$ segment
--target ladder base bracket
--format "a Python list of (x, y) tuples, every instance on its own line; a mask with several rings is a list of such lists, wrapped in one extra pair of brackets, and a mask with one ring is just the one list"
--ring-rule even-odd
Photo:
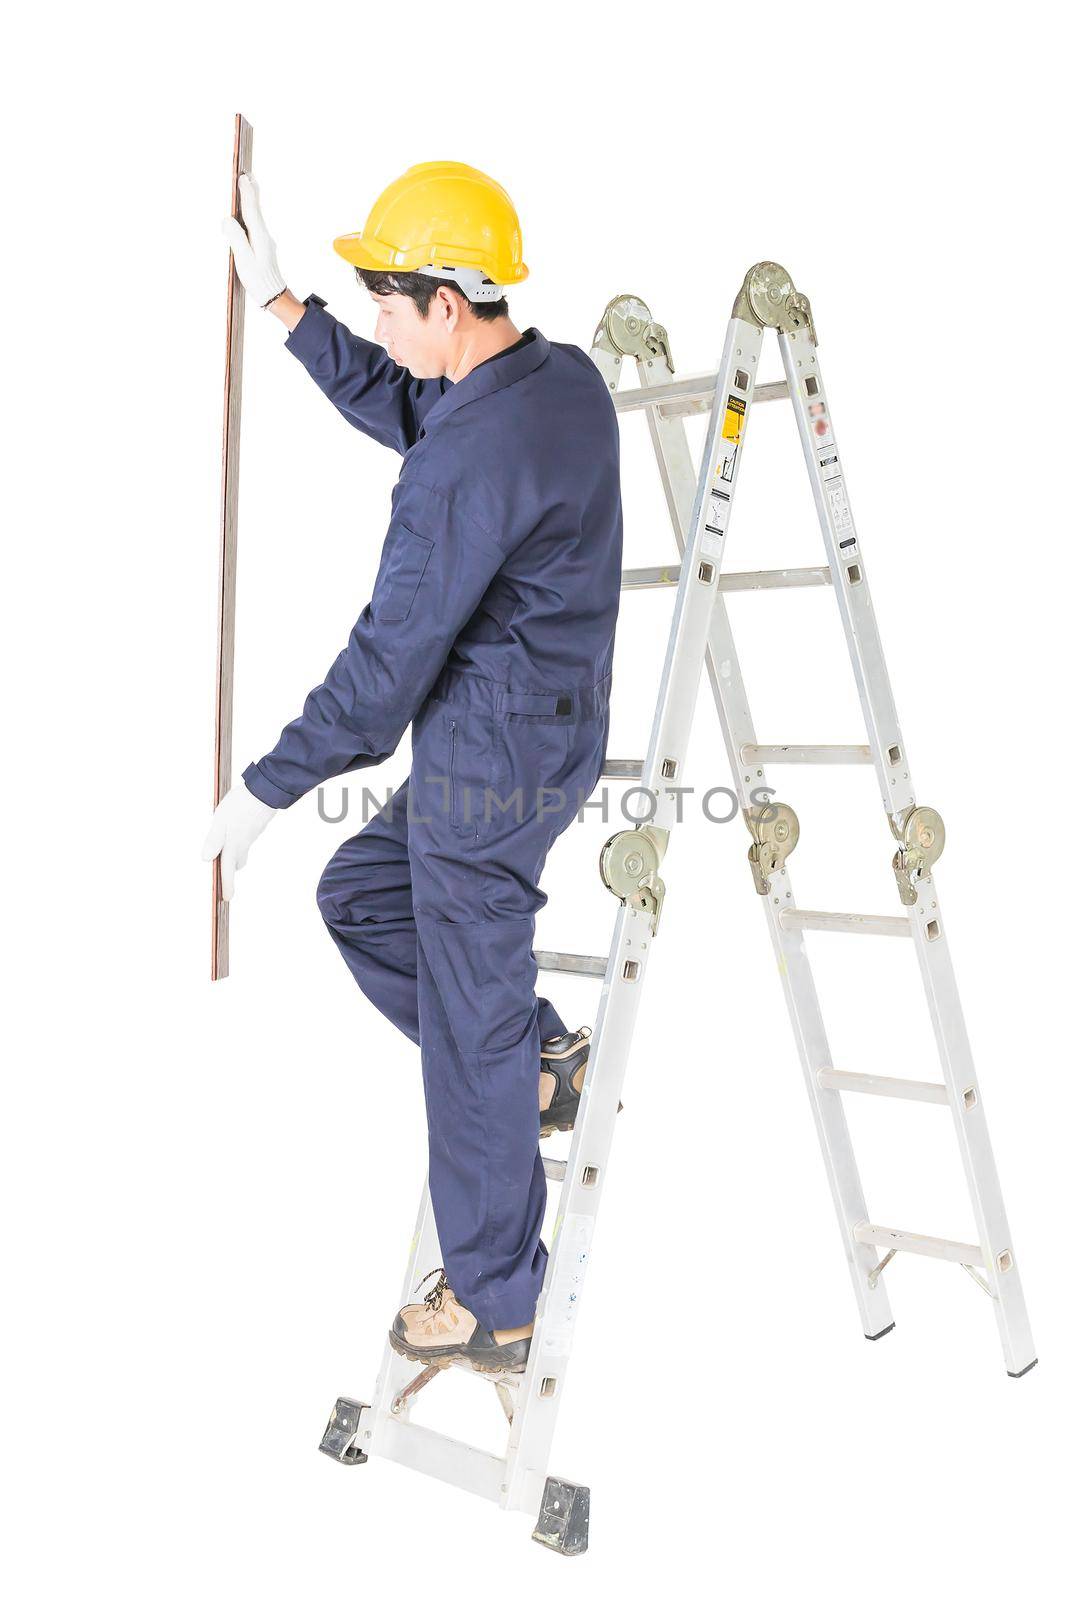
[(875, 1334), (865, 1334), (864, 1337), (870, 1342), (875, 1342), (891, 1332), (896, 1327), (896, 1323), (892, 1322)]
[(548, 1477), (542, 1497), (538, 1521), (532, 1535), (533, 1539), (567, 1556), (584, 1553), (588, 1547), (590, 1492), (588, 1487), (571, 1483), (556, 1477)]
[(321, 1452), (342, 1464), (351, 1466), (365, 1463), (369, 1456), (354, 1442), (360, 1433), (369, 1434), (366, 1424), (369, 1419), (370, 1405), (345, 1397), (339, 1397), (332, 1411), (319, 1447)]

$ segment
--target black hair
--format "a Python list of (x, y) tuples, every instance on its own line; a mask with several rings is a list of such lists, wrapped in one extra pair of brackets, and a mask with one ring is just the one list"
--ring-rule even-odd
[(380, 295), (401, 294), (411, 299), (421, 318), (425, 318), (438, 289), (444, 283), (446, 287), (455, 291), (479, 320), (489, 321), (508, 315), (508, 303), (505, 297), (492, 302), (471, 302), (454, 281), (438, 279), (415, 271), (402, 272), (380, 271), (356, 267), (356, 277), (369, 291)]

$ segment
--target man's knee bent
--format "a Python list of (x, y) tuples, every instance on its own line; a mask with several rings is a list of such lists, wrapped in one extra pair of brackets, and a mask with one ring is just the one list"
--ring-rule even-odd
[(351, 922), (351, 907), (366, 891), (366, 873), (356, 868), (348, 883), (337, 852), (330, 860), (321, 874), (316, 891), (316, 902), (324, 921), (331, 927)]

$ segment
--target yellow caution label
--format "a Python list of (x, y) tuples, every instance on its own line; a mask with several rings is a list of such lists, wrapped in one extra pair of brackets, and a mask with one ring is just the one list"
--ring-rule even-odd
[(722, 437), (728, 440), (738, 442), (741, 438), (744, 425), (747, 403), (742, 397), (730, 394), (727, 401), (722, 430)]

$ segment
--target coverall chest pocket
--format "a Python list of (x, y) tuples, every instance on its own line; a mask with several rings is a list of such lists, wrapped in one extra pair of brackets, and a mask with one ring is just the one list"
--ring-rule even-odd
[(405, 620), (410, 612), (418, 589), (433, 550), (433, 541), (416, 533), (401, 521), (391, 528), (372, 600), (372, 613), (379, 621), (396, 622)]

